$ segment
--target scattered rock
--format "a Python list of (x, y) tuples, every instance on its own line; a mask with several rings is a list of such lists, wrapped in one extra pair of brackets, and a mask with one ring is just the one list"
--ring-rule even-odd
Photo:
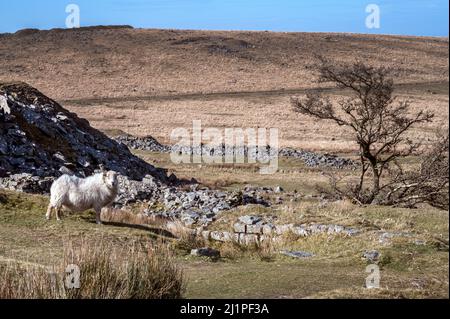
[(253, 234), (262, 234), (263, 232), (263, 227), (262, 223), (258, 223), (260, 224), (248, 225), (246, 227), (246, 233)]
[(304, 237), (308, 236), (308, 231), (306, 227), (302, 226), (294, 226), (289, 229), (296, 235)]
[(415, 245), (420, 246), (424, 246), (428, 243), (424, 240), (416, 239), (415, 238), (414, 243)]
[(362, 256), (362, 257), (368, 261), (368, 262), (373, 263), (377, 262), (379, 260), (380, 254), (378, 251), (374, 250), (369, 250), (371, 251), (365, 251)]
[(54, 179), (53, 177), (42, 177), (34, 176), (28, 173), (22, 173), (20, 174), (16, 174), (10, 175), (6, 177), (0, 178), (0, 186), (5, 189), (12, 190), (20, 191), (22, 192), (39, 194), (48, 193), (52, 183), (53, 183)]
[(288, 232), (292, 229), (294, 225), (292, 224), (286, 224), (282, 225), (276, 225), (275, 228), (275, 233), (278, 235), (282, 235)]
[(379, 236), (379, 242), (383, 244), (388, 244), (394, 238), (409, 238), (413, 237), (413, 234), (405, 232), (381, 232)]
[(6, 97), (2, 95), (0, 95), (0, 111), (1, 111), (5, 114), (10, 114), (11, 112), (10, 108), (9, 107), (8, 102)]
[[(118, 171), (119, 175), (119, 192), (114, 206), (121, 207), (140, 202), (148, 202), (145, 215), (181, 221), (185, 226), (202, 229), (212, 223), (221, 213), (242, 205), (256, 204), (268, 207), (270, 195), (284, 193), (283, 187), (246, 187), (241, 191), (227, 192), (202, 188), (192, 179), (191, 190), (182, 190), (172, 186), (179, 180), (173, 175), (168, 177), (165, 170), (154, 167), (131, 153), (127, 147), (157, 152), (186, 152), (190, 154), (207, 154), (216, 155), (239, 154), (267, 160), (277, 155), (301, 158), (310, 166), (320, 166), (347, 167), (353, 165), (351, 161), (331, 155), (320, 155), (308, 152), (286, 149), (278, 151), (267, 146), (262, 148), (230, 147), (223, 145), (216, 147), (176, 148), (163, 145), (150, 136), (140, 138), (127, 135), (122, 135), (111, 139), (99, 131), (91, 127), (87, 121), (68, 111), (35, 89), (25, 84), (0, 85), (0, 187), (8, 189), (41, 194), (48, 193), (53, 180), (63, 174), (75, 175), (83, 177), (99, 172), (99, 168)], [(244, 244), (258, 243), (262, 238), (274, 234), (280, 235), (289, 230), (304, 237), (315, 233), (340, 233), (353, 236), (358, 230), (336, 225), (277, 225), (265, 217), (248, 215), (240, 217), (234, 228), (235, 233), (202, 230), (198, 233), (206, 239), (222, 241), (237, 241)], [(282, 203), (284, 199), (279, 196), (275, 202)], [(285, 192), (284, 197), (288, 198), (290, 194)]]
[(233, 228), (235, 233), (245, 233), (246, 231), (246, 225), (242, 223), (237, 222), (237, 223), (234, 224)]
[[(191, 191), (186, 191), (178, 188), (163, 185), (158, 187), (152, 187), (144, 189), (142, 193), (144, 198), (151, 198), (148, 208), (144, 211), (147, 216), (158, 216), (173, 219), (181, 219), (186, 225), (193, 226), (207, 226), (217, 218), (222, 212), (227, 211), (239, 206), (257, 203), (269, 206), (269, 203), (261, 199), (258, 199), (256, 195), (245, 192), (229, 192), (213, 190), (206, 188), (200, 188), (199, 185), (191, 185)], [(120, 205), (128, 204), (128, 202), (119, 199)], [(119, 194), (127, 195), (126, 191), (122, 193)], [(143, 192), (148, 189), (147, 193)]]
[(341, 233), (342, 233), (347, 236), (353, 236), (358, 235), (361, 231), (357, 229), (353, 228), (344, 228)]
[(193, 256), (202, 257), (219, 258), (220, 258), (220, 251), (207, 247), (206, 248), (202, 248), (196, 249), (191, 250), (191, 255)]
[(262, 218), (258, 216), (247, 215), (239, 217), (239, 221), (244, 224), (247, 225), (253, 225), (261, 221), (262, 219)]
[(281, 186), (277, 186), (274, 191), (276, 192), (274, 193), (280, 193), (284, 191), (284, 190)]
[(228, 242), (232, 241), (233, 237), (231, 233), (227, 232), (217, 231), (213, 231), (211, 232), (210, 233), (210, 239), (217, 241), (224, 242)]
[(287, 256), (295, 258), (307, 258), (315, 256), (311, 253), (302, 251), (290, 251), (284, 250), (280, 252), (280, 253)]

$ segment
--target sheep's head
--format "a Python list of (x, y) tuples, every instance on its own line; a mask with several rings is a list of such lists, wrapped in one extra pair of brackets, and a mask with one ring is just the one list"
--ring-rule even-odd
[(111, 189), (113, 189), (117, 187), (118, 186), (118, 182), (117, 173), (113, 171), (109, 171), (107, 172), (103, 172), (103, 180), (107, 187)]

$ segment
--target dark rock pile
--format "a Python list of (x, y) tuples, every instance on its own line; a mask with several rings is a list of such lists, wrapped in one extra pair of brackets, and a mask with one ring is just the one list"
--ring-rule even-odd
[(150, 175), (158, 182), (165, 183), (169, 182), (165, 170), (156, 168), (132, 154), (126, 146), (111, 139), (99, 131), (91, 127), (87, 121), (70, 112), (32, 87), (22, 83), (0, 84), (0, 187), (21, 190), (34, 193), (47, 193), (52, 180), (64, 173), (71, 173), (81, 176), (88, 176), (101, 166), (108, 170), (114, 170), (132, 180), (142, 180), (146, 175)]
[(156, 139), (150, 136), (144, 137), (136, 137), (128, 134), (125, 134), (114, 137), (116, 141), (125, 145), (131, 149), (143, 150), (147, 151), (163, 153), (170, 152), (171, 148), (170, 146), (163, 145), (159, 143)]
[(205, 247), (203, 248), (193, 249), (191, 250), (191, 254), (192, 256), (203, 257), (209, 257), (213, 259), (217, 259), (220, 258), (220, 251), (209, 247)]
[(301, 150), (297, 150), (289, 148), (284, 148), (280, 150), (280, 156), (297, 158), (303, 160), (307, 166), (312, 167), (316, 167), (320, 166), (325, 167), (329, 167), (341, 169), (348, 168), (354, 168), (359, 165), (355, 162), (346, 158), (342, 158), (332, 154), (320, 154), (312, 152)]

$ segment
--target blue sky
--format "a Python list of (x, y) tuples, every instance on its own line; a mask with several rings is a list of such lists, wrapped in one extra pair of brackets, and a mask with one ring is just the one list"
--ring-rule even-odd
[[(449, 18), (448, 14), (449, 4), (447, 0), (329, 0), (154, 0), (17, 0), (1, 0), (0, 33), (13, 32), (25, 28), (48, 29), (58, 27), (65, 27), (66, 14), (65, 9), (67, 5), (73, 3), (79, 5), (81, 26), (127, 24), (141, 28), (202, 29), (213, 30), (261, 30), (284, 31), (325, 32), (344, 32), (439, 36), (448, 36)], [(364, 10), (368, 4), (377, 4), (380, 8), (380, 29), (368, 29), (364, 23), (368, 13)]]

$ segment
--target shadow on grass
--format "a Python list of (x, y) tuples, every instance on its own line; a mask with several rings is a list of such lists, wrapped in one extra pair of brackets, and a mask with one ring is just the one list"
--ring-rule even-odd
[[(173, 239), (177, 238), (172, 233), (164, 229), (149, 226), (140, 224), (131, 224), (119, 222), (102, 222), (103, 225), (123, 228), (127, 228), (141, 230), (146, 231), (152, 233), (153, 236), (161, 236)], [(84, 217), (83, 215), (82, 219), (90, 223), (95, 224), (96, 222), (94, 218), (88, 217)]]
[(3, 194), (0, 193), (0, 204), (6, 204), (7, 202), (7, 197)]

